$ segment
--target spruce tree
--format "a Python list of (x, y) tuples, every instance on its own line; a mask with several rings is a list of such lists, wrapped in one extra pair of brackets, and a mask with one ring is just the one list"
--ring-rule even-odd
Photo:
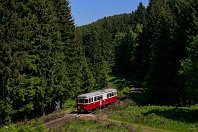
[(198, 3), (196, 0), (192, 0), (189, 4), (188, 2), (189, 7), (192, 9), (190, 14), (188, 14), (188, 17), (192, 18), (189, 24), (191, 25), (191, 27), (187, 29), (189, 44), (186, 49), (187, 51), (187, 56), (186, 58), (182, 60), (181, 67), (180, 72), (179, 70), (180, 75), (184, 77), (185, 81), (185, 87), (186, 89), (184, 90), (186, 95), (186, 99), (189, 100), (189, 105), (191, 105), (191, 102), (197, 103), (198, 101), (197, 95), (198, 91), (197, 81), (198, 75), (198, 53), (197, 55), (198, 47), (198, 16), (198, 11), (195, 10), (193, 10), (198, 8)]
[(85, 35), (83, 35), (83, 44), (85, 48), (85, 56), (87, 59), (88, 65), (90, 68), (92, 72), (95, 79), (97, 86), (95, 87), (100, 89), (106, 85), (107, 69), (105, 61), (102, 55), (102, 46), (99, 39), (99, 35), (96, 27), (95, 26), (91, 26), (88, 30), (85, 31)]
[(75, 35), (75, 28), (74, 21), (71, 14), (71, 10), (69, 6), (69, 1), (67, 0), (55, 0), (54, 2), (54, 6), (56, 11), (57, 17), (58, 18), (57, 22), (59, 26), (60, 34), (61, 40), (60, 38), (62, 45), (63, 43), (64, 59), (64, 65), (63, 70), (64, 68), (64, 75), (67, 79), (68, 77), (68, 83), (66, 83), (64, 87), (65, 89), (64, 95), (74, 98), (81, 89), (82, 81), (81, 79), (82, 77), (83, 63), (86, 63), (84, 59), (82, 45), (78, 39)]
[(21, 2), (9, 1), (4, 2), (1, 23), (1, 39), (2, 43), (1, 50), (1, 68), (1, 80), (2, 84), (1, 87), (3, 94), (1, 97), (3, 106), (1, 112), (5, 120), (7, 118), (4, 116), (12, 116), (13, 114), (13, 119), (23, 119), (25, 116), (32, 117), (48, 112), (54, 109), (54, 101), (57, 95), (62, 94), (61, 92), (63, 87), (61, 83), (63, 82), (60, 73), (62, 73), (59, 66), (62, 66), (63, 58), (63, 53), (60, 41), (58, 26), (56, 22), (56, 17), (52, 3), (52, 1), (42, 1), (25, 1)]
[(166, 0), (162, 1), (161, 1), (156, 0), (151, 3), (149, 14), (148, 15), (153, 19), (150, 19), (149, 27), (152, 32), (153, 35), (148, 39), (151, 45), (151, 59), (149, 69), (148, 78), (150, 97), (152, 103), (159, 104), (173, 104), (171, 105), (178, 103), (180, 96), (179, 92), (182, 88), (180, 77), (178, 76), (178, 72), (180, 61), (182, 57), (183, 56), (179, 53), (185, 48), (181, 45), (180, 49), (176, 48), (179, 46), (177, 42), (178, 30), (178, 24), (168, 2)]
[(99, 40), (101, 44), (102, 48), (102, 56), (104, 60), (104, 64), (106, 68), (105, 71), (106, 69), (107, 74), (110, 74), (112, 72), (112, 68), (114, 65), (114, 58), (115, 54), (114, 56), (115, 45), (111, 43), (112, 41), (112, 34), (107, 30), (110, 30), (110, 26), (111, 26), (109, 22), (110, 21), (107, 21), (104, 17), (104, 20), (101, 25), (99, 32)]

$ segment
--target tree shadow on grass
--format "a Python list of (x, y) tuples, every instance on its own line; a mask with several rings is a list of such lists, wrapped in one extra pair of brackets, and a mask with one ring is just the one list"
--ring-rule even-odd
[(153, 113), (157, 115), (162, 116), (169, 119), (178, 121), (182, 122), (191, 123), (198, 123), (198, 109), (182, 108), (171, 108), (173, 109), (166, 110), (162, 110), (158, 109), (152, 110), (148, 112), (144, 113), (144, 116), (146, 116)]

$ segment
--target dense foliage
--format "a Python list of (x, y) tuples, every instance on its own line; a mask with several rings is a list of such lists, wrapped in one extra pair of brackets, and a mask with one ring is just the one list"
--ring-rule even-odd
[[(151, 0), (147, 8), (141, 3), (139, 5), (136, 11), (129, 14), (125, 14), (108, 17), (106, 17), (91, 24), (83, 26), (78, 28), (78, 32), (82, 32), (82, 36), (83, 41), (87, 42), (89, 37), (93, 37), (98, 41), (94, 41), (93, 45), (97, 43), (103, 44), (105, 39), (107, 49), (105, 46), (105, 52), (109, 53), (106, 58), (103, 54), (103, 60), (107, 62), (111, 68), (110, 70), (115, 74), (126, 77), (131, 81), (141, 82), (140, 86), (145, 88), (146, 92), (145, 97), (145, 104), (176, 105), (189, 105), (198, 101), (196, 96), (198, 91), (197, 86), (198, 82), (197, 77), (197, 64), (198, 58), (196, 54), (197, 48), (197, 2), (196, 0), (184, 1), (186, 0), (176, 0), (172, 1), (168, 0)], [(96, 31), (97, 33), (86, 34), (86, 32), (90, 32), (92, 30)], [(86, 46), (86, 43), (82, 43)]]
[(8, 122), (12, 120), (20, 120), (26, 118), (31, 118), (48, 113), (58, 108), (56, 104), (60, 104), (61, 107), (66, 98), (74, 97), (80, 90), (82, 84), (89, 79), (83, 79), (83, 71), (87, 68), (85, 57), (83, 57), (83, 47), (79, 44), (78, 39), (75, 35), (75, 28), (73, 19), (72, 19), (68, 1), (62, 0), (51, 1), (45, 0), (31, 1), (19, 1), (9, 0), (7, 1), (0, 1), (1, 12), (0, 23), (1, 27), (0, 34), (0, 78), (0, 123)]
[(89, 92), (107, 86), (107, 77), (111, 74), (127, 77), (132, 81), (142, 82), (147, 94), (145, 94), (145, 104), (152, 104), (185, 105), (198, 102), (197, 94), (198, 92), (198, 57), (197, 53), (198, 47), (198, 0), (186, 0), (151, 0), (146, 8), (141, 2), (136, 11), (129, 14), (124, 14), (103, 18), (94, 23), (76, 28), (71, 13), (68, 0), (39, 0), (35, 1), (31, 0), (26, 1), (0, 0), (0, 101), (0, 124), (44, 115), (62, 107), (62, 105), (66, 99), (74, 98), (80, 93)]

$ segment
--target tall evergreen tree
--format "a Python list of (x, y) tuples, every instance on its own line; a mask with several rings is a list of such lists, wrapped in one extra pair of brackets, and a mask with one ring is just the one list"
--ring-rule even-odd
[[(90, 67), (89, 67), (87, 59), (89, 59), (85, 57), (85, 48), (82, 46), (81, 49), (82, 47), (81, 51), (82, 61), (81, 66), (82, 64), (81, 75), (82, 75), (80, 81), (81, 79), (81, 90), (79, 90), (79, 93), (87, 93), (94, 90), (95, 82), (94, 75), (93, 77), (93, 72), (92, 72)], [(83, 35), (81, 33), (83, 32), (76, 31), (76, 36), (77, 40), (76, 42), (80, 44), (78, 45), (82, 45), (83, 44)]]
[(134, 31), (136, 30), (136, 33), (138, 33), (136, 43), (136, 51), (134, 54), (133, 59), (134, 57), (133, 62), (135, 62), (136, 68), (135, 66), (134, 72), (136, 79), (143, 80), (145, 79), (148, 72), (148, 68), (150, 57), (150, 46), (149, 42), (145, 41), (153, 34), (148, 33), (148, 32), (147, 28), (150, 26), (147, 26), (147, 22), (148, 20), (146, 19), (147, 13), (147, 11), (143, 4), (140, 2), (138, 6), (136, 11), (134, 12), (132, 12), (133, 19), (133, 23), (132, 23)]
[(84, 32), (86, 34), (84, 35), (83, 36), (83, 44), (85, 48), (85, 57), (87, 58), (88, 64), (92, 72), (96, 82), (97, 86), (94, 87), (99, 88), (106, 86), (107, 68), (107, 64), (106, 64), (102, 54), (102, 46), (99, 40), (99, 37), (97, 29), (95, 26), (91, 26), (89, 29)]
[[(14, 115), (13, 117), (18, 119), (23, 118), (26, 116), (34, 116), (39, 114), (43, 114), (48, 111), (48, 112), (54, 109), (54, 105), (53, 102), (56, 96), (61, 93), (62, 85), (62, 79), (60, 73), (62, 73), (59, 67), (62, 65), (63, 59), (62, 45), (59, 40), (60, 39), (59, 34), (58, 26), (56, 22), (56, 15), (51, 1), (42, 1), (24, 1), (20, 2), (12, 1), (7, 1), (3, 3), (3, 10), (1, 22), (1, 32), (2, 30), (1, 36), (2, 46), (1, 53), (1, 57), (6, 59), (1, 60), (2, 64), (1, 79), (2, 84), (1, 87), (3, 94), (2, 98), (3, 102), (3, 106), (1, 112), (3, 116), (10, 115), (10, 116)], [(5, 119), (7, 118), (3, 117)]]
[(197, 55), (198, 47), (198, 16), (198, 11), (194, 10), (198, 8), (198, 3), (196, 0), (192, 0), (188, 5), (191, 5), (189, 6), (192, 10), (192, 11), (189, 15), (192, 20), (189, 24), (192, 26), (188, 29), (187, 29), (189, 36), (190, 43), (187, 47), (187, 58), (182, 61), (181, 66), (181, 70), (179, 71), (180, 75), (184, 76), (185, 80), (185, 85), (186, 89), (185, 91), (187, 94), (187, 99), (192, 101), (196, 103), (198, 102), (197, 94), (198, 92), (197, 85), (198, 79), (197, 81), (198, 75), (198, 54)]
[[(64, 95), (67, 95), (67, 97), (75, 97), (75, 96), (78, 92), (80, 90), (81, 84), (82, 83), (80, 79), (82, 75), (81, 73), (83, 64), (81, 63), (84, 63), (83, 58), (82, 50), (82, 46), (79, 42), (78, 44), (76, 37), (75, 39), (75, 28), (74, 21), (71, 15), (71, 11), (69, 5), (69, 1), (67, 0), (55, 0), (54, 2), (55, 10), (56, 8), (56, 13), (58, 18), (57, 22), (59, 25), (60, 34), (61, 38), (61, 43), (63, 44), (64, 56), (64, 65), (63, 69), (65, 70), (64, 73), (63, 73), (66, 79), (67, 77), (69, 82), (65, 84), (64, 89), (65, 87), (65, 91)], [(63, 100), (63, 99), (64, 98), (60, 99)]]
[(114, 65), (114, 55), (115, 45), (114, 45), (110, 42), (112, 42), (112, 34), (107, 30), (109, 30), (111, 25), (110, 25), (109, 21), (107, 21), (104, 17), (104, 20), (100, 28), (99, 33), (99, 37), (100, 35), (99, 40), (100, 41), (102, 48), (101, 46), (102, 50), (102, 56), (104, 60), (104, 64), (106, 68), (106, 71), (108, 74), (112, 72), (112, 68)]
[[(151, 4), (148, 16), (149, 15), (151, 19), (148, 18), (150, 27), (150, 31), (152, 31), (153, 36), (147, 40), (152, 43), (150, 43), (151, 49), (151, 59), (148, 77), (150, 97), (152, 103), (161, 104), (173, 104), (178, 103), (179, 98), (180, 94), (175, 94), (180, 92), (183, 87), (182, 87), (180, 78), (178, 75), (179, 64), (181, 59), (182, 59), (183, 55), (181, 55), (181, 50), (183, 51), (185, 47), (184, 47), (177, 42), (178, 38), (177, 38), (179, 33), (178, 30), (178, 24), (173, 13), (172, 12), (169, 2), (165, 0), (163, 1), (154, 0), (149, 4)], [(176, 48), (180, 45), (180, 49)]]
[(146, 20), (145, 16), (146, 18), (146, 9), (142, 2), (140, 2), (138, 6), (136, 11), (135, 12), (134, 21), (137, 22), (133, 24), (136, 25), (139, 23), (140, 24), (144, 24)]
[(8, 80), (11, 75), (12, 71), (11, 72), (11, 67), (10, 63), (12, 63), (12, 51), (11, 46), (9, 43), (10, 35), (6, 35), (11, 32), (9, 32), (9, 27), (11, 24), (7, 23), (10, 21), (12, 14), (13, 12), (14, 14), (12, 7), (9, 11), (9, 8), (5, 8), (9, 6), (10, 6), (8, 2), (2, 1), (0, 1), (0, 10), (1, 14), (0, 21), (0, 58), (0, 93), (1, 91), (0, 98), (0, 123), (3, 122), (10, 120), (10, 116), (12, 112), (12, 99), (10, 98), (11, 92), (12, 89), (11, 89), (7, 86)]

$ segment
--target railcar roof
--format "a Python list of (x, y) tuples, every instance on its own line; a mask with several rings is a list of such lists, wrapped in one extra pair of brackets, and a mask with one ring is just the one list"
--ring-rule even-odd
[(103, 94), (103, 93), (114, 92), (118, 90), (112, 88), (110, 89), (105, 89), (93, 92), (83, 94), (78, 96), (79, 97), (91, 97)]

